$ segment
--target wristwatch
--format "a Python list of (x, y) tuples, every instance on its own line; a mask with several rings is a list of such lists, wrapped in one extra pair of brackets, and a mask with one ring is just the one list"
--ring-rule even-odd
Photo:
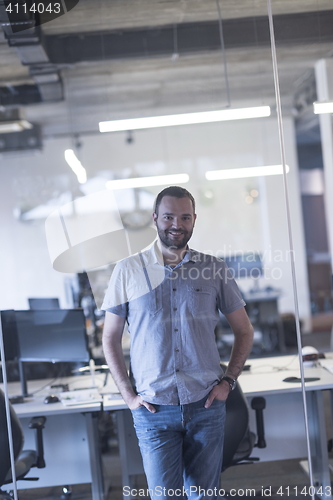
[(228, 376), (223, 376), (221, 380), (221, 381), (224, 380), (228, 383), (230, 387), (230, 391), (234, 390), (236, 386), (237, 382), (237, 381)]

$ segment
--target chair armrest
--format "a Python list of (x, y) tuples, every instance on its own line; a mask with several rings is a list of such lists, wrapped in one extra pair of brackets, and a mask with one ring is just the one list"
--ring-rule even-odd
[(251, 408), (255, 410), (256, 416), (257, 438), (257, 443), (254, 445), (259, 448), (265, 448), (266, 446), (264, 427), (264, 423), (263, 412), (266, 406), (266, 400), (262, 397), (254, 397), (251, 402)]
[(44, 458), (44, 452), (43, 441), (42, 430), (46, 421), (46, 417), (42, 416), (40, 417), (34, 417), (30, 420), (29, 424), (29, 428), (35, 429), (36, 433), (35, 432), (35, 437), (37, 456), (37, 460), (35, 466), (38, 468), (43, 468), (46, 466)]

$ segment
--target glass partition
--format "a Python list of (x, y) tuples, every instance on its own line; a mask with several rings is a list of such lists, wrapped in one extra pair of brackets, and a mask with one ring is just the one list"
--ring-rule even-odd
[[(2, 228), (0, 310), (25, 310), (32, 298), (58, 298), (62, 309), (83, 308), (90, 345), (96, 365), (106, 364), (101, 345), (104, 312), (100, 309), (116, 262), (146, 248), (157, 236), (151, 215), (156, 195), (167, 185), (179, 184), (190, 191), (196, 200), (197, 219), (189, 247), (226, 261), (241, 291), (254, 331), (254, 346), (239, 381), (249, 405), (250, 430), (257, 434), (258, 405), (266, 404), (263, 412), (266, 447), (255, 447), (250, 455), (261, 461), (229, 468), (221, 475), (221, 487), (232, 496), (252, 496), (254, 491), (264, 496), (330, 496), (329, 457), (326, 448), (330, 394), (333, 378), (329, 352), (319, 362), (319, 356), (330, 348), (330, 331), (333, 321), (331, 286), (332, 207), (329, 192), (332, 182), (332, 115), (313, 113), (313, 102), (332, 102), (332, 11), (330, 2), (219, 2), (106, 2), (97, 0), (76, 2), (51, 20), (41, 13), (38, 44), (45, 62), (28, 59), (29, 49), (20, 45), (16, 54), (12, 49), (18, 34), (8, 32), (1, 48), (6, 79), (0, 90), (5, 112), (16, 106), (29, 124), (25, 131), (0, 135), (0, 162), (2, 166), (0, 196)], [(29, 368), (40, 402), (52, 390), (42, 380), (56, 378), (55, 386), (65, 383), (58, 368), (40, 365)], [(222, 363), (229, 360), (234, 338), (226, 317), (221, 313), (214, 333)], [(59, 473), (50, 486), (81, 483), (75, 456), (67, 462), (68, 481)], [(14, 396), (19, 375), (16, 358), (7, 361), (8, 396)], [(122, 340), (127, 362), (131, 340), (127, 330)], [(145, 478), (134, 467), (138, 485), (145, 487)], [(48, 485), (49, 472), (41, 471), (41, 485)], [(0, 123), (18, 121), (18, 117), (1, 117)], [(136, 122), (142, 118), (159, 118), (159, 122)], [(91, 441), (82, 456), (91, 457)], [(37, 484), (28, 483), (18, 488), (35, 488)], [(88, 458), (87, 475), (93, 482)], [(54, 415), (50, 425), (59, 426)]]
[[(288, 114), (294, 117), (293, 123), (298, 165), (297, 179), (299, 186), (301, 204), (298, 209), (303, 223), (303, 238), (305, 250), (303, 257), (303, 264), (307, 301), (311, 308), (309, 313), (312, 336), (310, 342), (305, 334), (298, 338), (298, 350), (301, 363), (300, 370), (302, 385), (305, 421), (308, 441), (308, 462), (302, 462), (302, 466), (310, 473), (310, 495), (331, 496), (331, 487), (330, 476), (327, 470), (329, 463), (326, 447), (326, 428), (330, 430), (331, 414), (325, 423), (324, 399), (327, 395), (326, 405), (329, 405), (330, 391), (319, 391), (311, 390), (311, 384), (318, 383), (324, 390), (327, 373), (321, 368), (326, 366), (330, 370), (329, 354), (325, 356), (322, 345), (317, 343), (320, 332), (326, 330), (327, 336), (326, 350), (329, 350), (331, 322), (331, 261), (329, 236), (330, 232), (330, 212), (327, 203), (330, 185), (325, 179), (324, 155), (328, 146), (321, 117), (317, 115), (316, 101), (329, 101), (329, 94), (319, 95), (329, 78), (324, 68), (325, 63), (323, 58), (330, 57), (331, 31), (329, 27), (330, 12), (327, 5), (310, 3), (305, 12), (296, 15), (290, 11), (289, 22), (281, 30), (280, 19), (272, 7), (276, 29), (276, 77), (280, 79), (277, 91), (281, 98), (281, 120), (288, 119)], [(296, 316), (300, 317), (299, 335), (303, 327), (303, 333), (307, 333), (307, 327), (302, 322), (302, 310), (305, 302), (304, 289), (297, 278), (297, 268), (300, 264), (299, 254), (295, 251), (295, 272), (294, 283)], [(289, 48), (297, 46), (301, 42), (304, 49), (300, 52), (298, 58), (299, 68), (310, 62), (309, 67), (302, 75), (296, 76), (297, 69), (291, 61)], [(293, 223), (293, 211), (290, 203), (290, 239), (297, 240), (297, 229)], [(288, 90), (293, 99), (288, 105)], [(287, 82), (287, 75), (292, 78), (292, 82)], [(316, 15), (317, 25), (312, 24)], [(322, 434), (322, 446), (319, 444)], [(287, 112), (288, 106), (292, 113)], [(319, 181), (315, 181), (316, 175)]]

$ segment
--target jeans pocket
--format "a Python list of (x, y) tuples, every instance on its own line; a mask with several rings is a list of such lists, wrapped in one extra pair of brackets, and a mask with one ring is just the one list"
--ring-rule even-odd
[(143, 408), (145, 408), (145, 406), (143, 405), (138, 406), (137, 408), (133, 409), (131, 409), (132, 414), (133, 412), (137, 412), (139, 410)]
[(216, 398), (215, 398), (212, 403), (212, 405), (215, 404), (216, 406), (220, 404), (220, 405), (224, 405), (226, 404), (226, 400), (220, 400)]

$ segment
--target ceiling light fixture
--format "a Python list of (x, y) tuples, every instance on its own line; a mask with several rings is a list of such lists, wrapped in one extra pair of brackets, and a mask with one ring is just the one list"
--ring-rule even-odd
[(118, 120), (99, 122), (99, 128), (100, 132), (112, 132), (164, 127), (172, 126), (204, 123), (224, 121), (265, 117), (270, 116), (271, 111), (269, 106), (255, 107), (210, 111), (171, 115), (149, 117)]
[(70, 167), (76, 175), (80, 184), (84, 184), (87, 180), (87, 176), (85, 168), (84, 168), (72, 149), (69, 149), (64, 152), (66, 162), (67, 162)]
[(7, 133), (20, 132), (27, 129), (31, 129), (33, 127), (31, 123), (30, 123), (26, 120), (19, 120), (15, 121), (1, 121), (0, 124), (0, 133)]
[(318, 101), (313, 103), (314, 109), (314, 114), (318, 114), (333, 113), (333, 101), (324, 101), (320, 102)]
[(18, 108), (7, 109), (3, 108), (5, 109), (0, 109), (0, 133), (5, 133), (22, 132), (23, 130), (32, 129), (33, 125), (22, 116), (22, 111)]
[[(279, 175), (283, 173), (283, 169), (282, 165), (270, 165), (268, 166), (263, 166), (240, 168), (234, 168), (220, 170), (208, 171), (204, 174), (207, 180), (221, 180), (252, 177), (263, 176)], [(288, 173), (290, 169), (288, 165), (286, 165), (286, 170)]]
[(164, 185), (169, 185), (187, 183), (189, 180), (189, 174), (176, 174), (172, 175), (168, 175), (156, 176), (133, 178), (114, 180), (108, 181), (106, 184), (107, 189), (124, 189), (131, 188), (146, 187)]

